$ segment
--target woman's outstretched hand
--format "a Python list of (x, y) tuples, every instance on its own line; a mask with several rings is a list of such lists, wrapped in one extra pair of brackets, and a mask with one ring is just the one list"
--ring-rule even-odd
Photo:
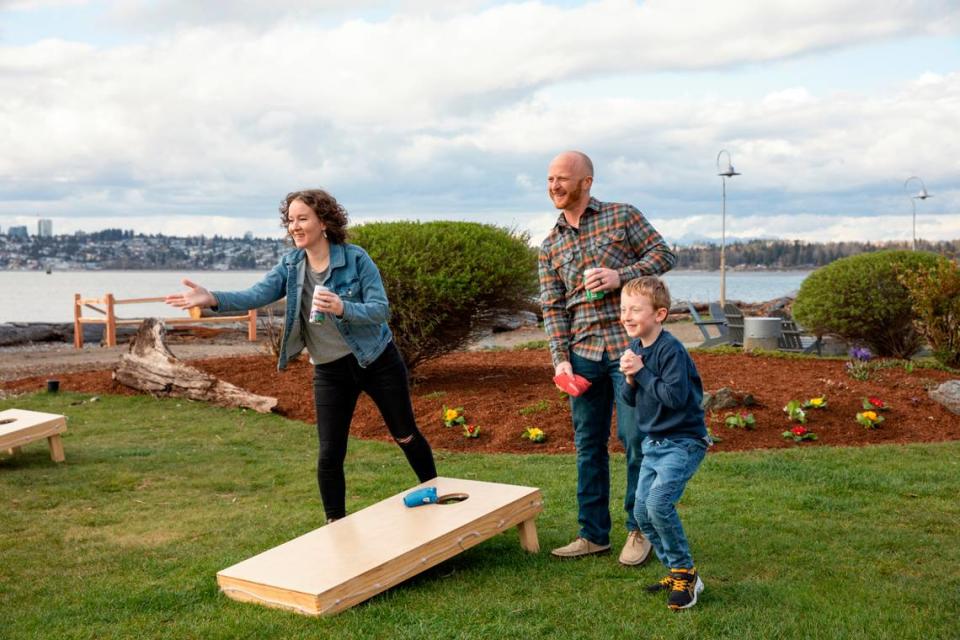
[(205, 288), (185, 278), (181, 281), (188, 289), (180, 293), (165, 296), (165, 303), (172, 306), (182, 309), (187, 309), (191, 307), (211, 307), (217, 304), (216, 298)]

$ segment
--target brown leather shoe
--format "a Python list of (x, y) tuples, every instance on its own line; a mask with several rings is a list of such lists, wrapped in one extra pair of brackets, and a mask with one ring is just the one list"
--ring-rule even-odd
[(574, 541), (567, 545), (552, 550), (551, 555), (562, 558), (573, 558), (604, 553), (609, 551), (611, 545), (597, 545), (582, 537), (578, 537)]
[(630, 530), (628, 534), (625, 544), (619, 557), (619, 562), (626, 566), (635, 566), (640, 565), (647, 561), (650, 556), (652, 545), (643, 535), (639, 530)]

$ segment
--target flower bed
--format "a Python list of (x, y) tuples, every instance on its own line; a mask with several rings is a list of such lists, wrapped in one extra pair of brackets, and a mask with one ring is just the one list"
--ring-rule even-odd
[[(854, 380), (845, 372), (845, 361), (810, 358), (778, 358), (759, 355), (693, 353), (707, 391), (725, 387), (753, 394), (759, 404), (748, 409), (756, 421), (754, 429), (727, 428), (723, 421), (732, 410), (723, 410), (707, 418), (709, 427), (724, 439), (712, 451), (794, 447), (798, 444), (782, 437), (783, 432), (797, 425), (788, 421), (782, 407), (792, 399), (806, 400), (827, 396), (829, 407), (807, 410), (805, 428), (817, 434), (817, 441), (803, 441), (802, 447), (960, 440), (960, 418), (929, 398), (926, 388), (959, 375), (915, 367), (911, 372), (900, 366), (875, 367), (867, 381)], [(551, 382), (553, 370), (546, 350), (455, 353), (417, 368), (418, 383), (413, 387), (413, 403), (418, 422), (434, 448), (447, 450), (564, 453), (574, 452), (568, 404)], [(304, 361), (293, 363), (287, 372), (279, 373), (271, 356), (255, 356), (191, 362), (200, 368), (254, 392), (278, 397), (280, 414), (313, 424), (314, 419), (310, 366)], [(96, 393), (134, 393), (110, 380), (110, 371), (58, 375), (63, 390)], [(391, 440), (373, 403), (364, 397), (359, 404), (351, 432), (354, 437)], [(482, 437), (465, 439), (462, 428), (447, 428), (439, 418), (443, 406), (462, 407), (470, 425), (482, 425)], [(878, 429), (865, 429), (853, 417), (864, 410), (863, 398), (879, 398), (889, 409), (883, 413), (885, 420)], [(47, 377), (38, 377), (2, 384), (11, 390), (41, 390)], [(548, 434), (546, 441), (534, 445), (518, 436), (533, 424)], [(612, 449), (619, 450), (615, 432), (611, 436)]]

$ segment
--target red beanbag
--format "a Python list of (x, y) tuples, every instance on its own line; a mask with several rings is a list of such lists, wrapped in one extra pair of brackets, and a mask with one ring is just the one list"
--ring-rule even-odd
[(553, 378), (554, 383), (565, 392), (572, 396), (579, 396), (587, 390), (592, 385), (589, 381), (581, 376), (574, 374), (561, 374)]

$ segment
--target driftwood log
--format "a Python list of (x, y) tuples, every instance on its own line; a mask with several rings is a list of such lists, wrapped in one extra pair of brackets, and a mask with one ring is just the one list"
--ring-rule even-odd
[(277, 398), (256, 395), (188, 365), (179, 360), (167, 347), (164, 340), (165, 324), (157, 318), (147, 318), (141, 325), (127, 352), (122, 357), (113, 374), (114, 379), (124, 385), (159, 396), (173, 396), (205, 401), (219, 406), (249, 408), (261, 413), (269, 413), (277, 404)]

